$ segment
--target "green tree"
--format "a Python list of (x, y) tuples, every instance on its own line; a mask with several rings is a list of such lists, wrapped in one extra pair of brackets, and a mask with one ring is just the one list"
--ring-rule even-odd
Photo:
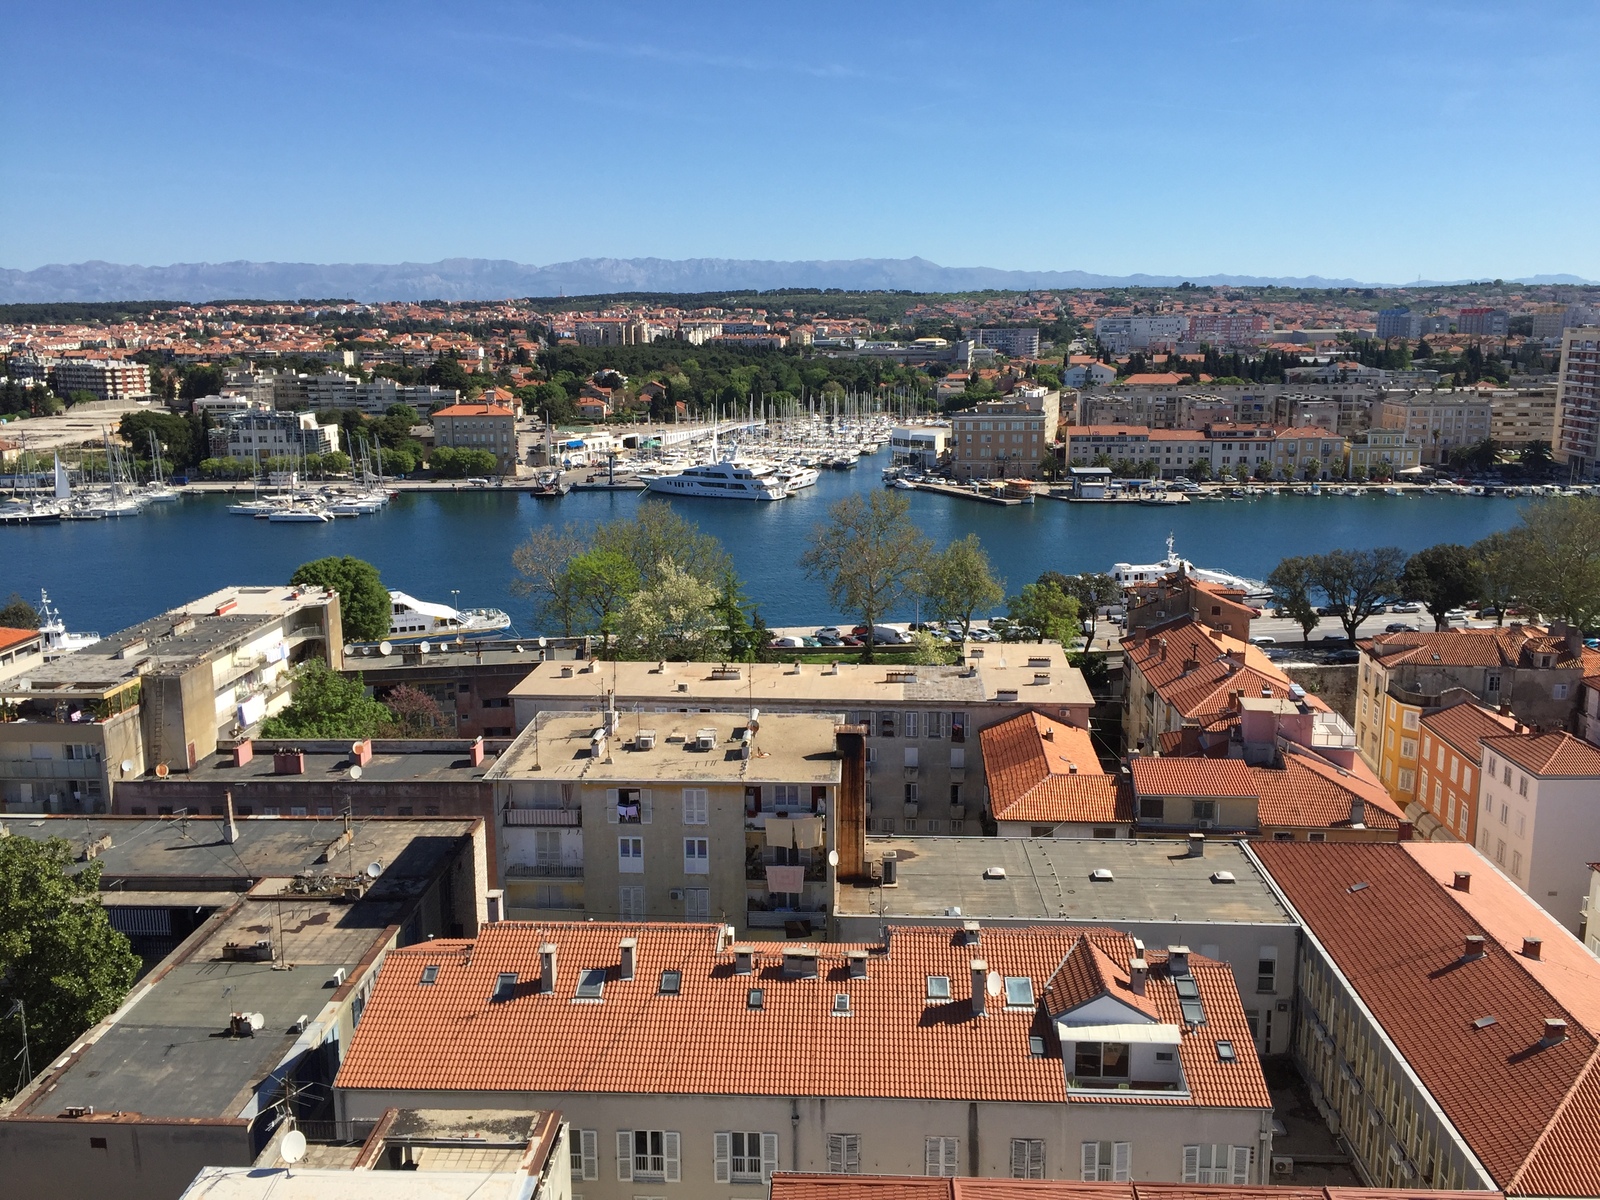
[(178, 394), (181, 399), (190, 401), (207, 396), (219, 394), (226, 383), (226, 369), (219, 365), (205, 364), (182, 367)]
[(1481, 597), (1483, 574), (1481, 566), (1470, 548), (1460, 544), (1442, 543), (1420, 550), (1409, 558), (1400, 579), (1400, 588), (1406, 598), (1420, 601), (1435, 621), (1437, 631), (1448, 629), (1447, 612)]
[(608, 638), (614, 631), (616, 616), (628, 599), (641, 589), (643, 583), (640, 573), (633, 563), (616, 551), (596, 548), (578, 554), (568, 562), (567, 574), (577, 610), (587, 615), (587, 627)]
[(39, 839), (0, 836), (0, 1009), (0, 1014), (9, 1013), (15, 1001), (21, 1001), (23, 1010), (0, 1021), (0, 1062), (7, 1072), (0, 1080), (0, 1096), (9, 1090), (22, 1048), (21, 1012), (25, 1012), (30, 1061), (35, 1070), (50, 1062), (78, 1036), (117, 1008), (138, 976), (139, 961), (125, 936), (112, 928), (99, 897), (102, 866), (96, 860), (77, 870), (73, 846), (62, 838)]
[(386, 637), (391, 627), (392, 605), (377, 568), (366, 561), (349, 556), (324, 558), (303, 563), (291, 577), (290, 584), (316, 586), (339, 593), (343, 635), (347, 641), (360, 642), (379, 641)]
[(741, 582), (731, 567), (725, 574), (718, 591), (713, 610), (726, 643), (726, 652), (729, 658), (742, 661), (755, 659), (765, 647), (770, 638), (759, 613), (744, 595)]
[(18, 593), (13, 592), (4, 606), (0, 608), (0, 628), (37, 630), (40, 625), (40, 617), (38, 611)]
[(874, 631), (879, 622), (917, 587), (931, 544), (910, 519), (908, 500), (892, 491), (875, 491), (868, 497), (850, 495), (830, 505), (828, 521), (814, 525), (799, 563), (806, 575), (822, 583), (834, 610), (858, 614), (868, 631), (862, 656), (863, 661), (873, 661)]
[(701, 533), (697, 525), (685, 519), (665, 499), (639, 503), (634, 516), (605, 523), (594, 529), (590, 539), (594, 548), (615, 552), (632, 564), (645, 588), (655, 586), (659, 581), (663, 565), (669, 561), (679, 569), (712, 586), (719, 585), (732, 568), (732, 560), (715, 535)]
[(1337, 550), (1313, 557), (1312, 579), (1338, 613), (1347, 638), (1354, 643), (1359, 625), (1372, 616), (1386, 603), (1398, 597), (1400, 578), (1407, 560), (1405, 552), (1397, 547), (1382, 547), (1369, 550)]
[(1311, 599), (1311, 592), (1315, 586), (1313, 558), (1308, 556), (1293, 556), (1282, 560), (1268, 576), (1266, 581), (1272, 592), (1274, 604), (1280, 614), (1293, 620), (1302, 628), (1303, 642), (1309, 643), (1309, 633), (1318, 626), (1319, 618)]
[(536, 527), (530, 531), (528, 538), (512, 552), (512, 564), (516, 577), (511, 584), (513, 592), (533, 601), (536, 623), (557, 627), (563, 637), (573, 637), (582, 621), (577, 595), (568, 567), (573, 558), (582, 553), (589, 540), (581, 525), (570, 523), (558, 531), (554, 526)]
[(963, 640), (969, 635), (975, 613), (992, 609), (1005, 600), (1004, 579), (995, 579), (989, 558), (977, 534), (970, 533), (965, 537), (951, 543), (942, 550), (929, 554), (922, 574), (922, 594), (930, 612), (940, 620), (960, 620)]
[(1506, 610), (1521, 596), (1524, 583), (1520, 573), (1522, 555), (1519, 530), (1494, 532), (1473, 545), (1472, 554), (1479, 565), (1481, 582), (1481, 598), (1493, 605), (1497, 612), (1496, 625), (1504, 625)]
[(1514, 541), (1525, 595), (1546, 619), (1558, 618), (1583, 631), (1594, 629), (1600, 616), (1600, 497), (1556, 497), (1525, 508)]
[(719, 619), (717, 590), (667, 560), (661, 566), (657, 583), (630, 596), (616, 618), (616, 656), (627, 659), (697, 661), (725, 658), (729, 641)]
[(1069, 647), (1082, 633), (1079, 602), (1053, 581), (1026, 584), (1020, 593), (1008, 599), (1009, 616), (1025, 635), (1041, 642), (1051, 639)]
[(452, 722), (446, 717), (437, 700), (419, 688), (409, 684), (401, 684), (389, 690), (382, 702), (391, 714), (391, 723), (382, 730), (383, 736), (406, 739), (450, 737), (454, 731)]
[(1079, 615), (1086, 637), (1092, 642), (1096, 634), (1100, 608), (1113, 605), (1122, 600), (1122, 588), (1109, 574), (1089, 572), (1071, 575), (1050, 571), (1041, 575), (1038, 583), (1053, 582), (1064, 592), (1078, 600), (1080, 610)]
[(1543, 440), (1536, 440), (1527, 444), (1520, 452), (1519, 459), (1522, 466), (1533, 471), (1542, 472), (1548, 469), (1554, 462), (1551, 445)]
[(261, 737), (268, 739), (358, 739), (380, 735), (394, 724), (394, 715), (389, 708), (368, 696), (362, 676), (348, 678), (331, 670), (320, 660), (312, 660), (295, 672), (292, 703), (280, 713), (263, 722)]
[(148, 410), (124, 414), (119, 425), (119, 434), (128, 442), (136, 456), (147, 458), (150, 454), (150, 435), (153, 433), (169, 466), (188, 467), (198, 459), (194, 439), (195, 427), (183, 416), (154, 410)]
[(918, 665), (936, 665), (950, 663), (957, 651), (947, 643), (942, 641), (929, 631), (920, 630), (913, 633), (908, 658), (911, 663)]

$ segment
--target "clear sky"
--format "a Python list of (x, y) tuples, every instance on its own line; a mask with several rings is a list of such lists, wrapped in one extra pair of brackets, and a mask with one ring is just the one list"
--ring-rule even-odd
[(1589, 3), (1218, 2), (952, 5), (932, 3), (417, 3), (95, 4), (3, 0), (6, 58), (0, 73), (0, 267), (98, 259), (143, 264), (234, 259), (399, 262), (471, 255), (541, 264), (588, 256), (827, 258), (923, 256), (946, 265), (1157, 273), (1319, 274), (1391, 282), (1567, 272), (1600, 279), (1600, 5)]

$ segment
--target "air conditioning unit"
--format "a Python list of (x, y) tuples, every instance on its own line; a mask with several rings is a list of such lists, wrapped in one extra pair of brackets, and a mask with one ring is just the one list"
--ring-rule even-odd
[(1294, 1170), (1294, 1160), (1292, 1156), (1280, 1155), (1272, 1155), (1271, 1160), (1271, 1175), (1276, 1178), (1289, 1178), (1293, 1176)]
[(674, 901), (681, 901), (684, 897), (684, 889), (671, 889), (669, 893), (670, 899)]
[(710, 751), (716, 748), (717, 736), (716, 729), (701, 729), (696, 732), (695, 743), (695, 748), (700, 751)]
[(1195, 822), (1196, 826), (1201, 829), (1209, 829), (1216, 827), (1216, 821), (1209, 819), (1200, 819)]

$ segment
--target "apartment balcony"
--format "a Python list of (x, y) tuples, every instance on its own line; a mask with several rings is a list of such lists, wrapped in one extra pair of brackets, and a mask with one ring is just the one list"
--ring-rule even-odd
[(580, 879), (584, 878), (584, 868), (582, 864), (544, 863), (527, 864), (509, 864), (505, 869), (506, 878), (525, 879), (529, 878)]
[[(803, 864), (791, 864), (804, 866), (804, 879), (808, 882), (826, 882), (826, 861), (820, 858), (815, 861)], [(746, 882), (758, 882), (765, 883), (767, 876), (766, 871), (768, 866), (787, 865), (772, 863), (746, 861)]]
[(18, 759), (0, 759), (0, 779), (25, 780), (89, 780), (101, 778), (103, 764), (100, 760)]
[(504, 812), (504, 825), (509, 826), (543, 826), (582, 827), (581, 810), (576, 808), (506, 808)]

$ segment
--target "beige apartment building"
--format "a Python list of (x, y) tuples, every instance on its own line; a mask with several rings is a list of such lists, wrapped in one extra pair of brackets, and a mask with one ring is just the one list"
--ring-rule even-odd
[(1125, 932), (1079, 927), (889, 926), (871, 943), (740, 943), (722, 926), (701, 924), (500, 922), (486, 925), (476, 937), (390, 951), (335, 1083), (337, 1120), (369, 1121), (391, 1107), (559, 1107), (572, 1126), (574, 1190), (591, 1200), (677, 1194), (723, 1200), (760, 1195), (775, 1171), (1078, 1179), (1087, 1171), (1108, 1182), (1207, 1180), (1260, 1183), (1270, 1176), (1272, 1106), (1229, 966), (1179, 947), (1147, 947)]
[(1018, 389), (1010, 398), (986, 401), (951, 414), (950, 448), (956, 479), (1039, 478), (1043, 458), (1054, 451), (1060, 417), (1060, 393), (1039, 388)]
[(117, 781), (186, 771), (290, 704), (291, 668), (313, 658), (334, 666), (343, 655), (338, 593), (282, 586), (226, 588), (115, 634), (92, 645), (0, 680), (0, 795), (6, 812), (107, 812)]
[(1600, 327), (1591, 325), (1566, 329), (1562, 336), (1557, 398), (1560, 430), (1554, 446), (1558, 461), (1571, 464), (1578, 477), (1591, 478), (1600, 460)]
[(1448, 463), (1451, 453), (1483, 441), (1492, 435), (1493, 402), (1489, 397), (1474, 390), (1463, 391), (1385, 392), (1377, 405), (1374, 426), (1404, 431), (1408, 440), (1420, 447), (1420, 460), (1423, 465), (1436, 466)]
[(435, 446), (490, 451), (496, 455), (498, 474), (514, 474), (517, 466), (517, 443), (514, 409), (500, 405), (480, 403), (457, 403), (432, 413)]
[(1352, 475), (1359, 473), (1369, 477), (1375, 474), (1393, 474), (1421, 465), (1422, 444), (1402, 429), (1370, 428), (1352, 440), (1349, 455), (1349, 470)]
[(747, 713), (756, 709), (762, 717), (784, 713), (843, 714), (846, 724), (866, 727), (868, 826), (873, 833), (973, 834), (980, 831), (983, 766), (978, 730), (1031, 710), (1084, 729), (1094, 701), (1080, 672), (1069, 665), (1059, 643), (969, 645), (962, 665), (925, 665), (838, 663), (829, 665), (600, 662), (538, 664), (511, 692), (519, 730), (545, 710), (603, 710), (609, 707), (647, 719), (665, 720), (667, 714)]
[(793, 714), (574, 713), (549, 711), (539, 714), (485, 776), (494, 787), (506, 909), (520, 919), (713, 920), (744, 930), (826, 925), (835, 872), (828, 859), (842, 787), (859, 815), (866, 771), (860, 731), (841, 730), (835, 717)]
[(1501, 447), (1520, 448), (1534, 442), (1541, 442), (1553, 448), (1556, 444), (1560, 421), (1560, 408), (1556, 388), (1521, 388), (1514, 390), (1499, 390), (1489, 393), (1491, 409), (1490, 437)]

